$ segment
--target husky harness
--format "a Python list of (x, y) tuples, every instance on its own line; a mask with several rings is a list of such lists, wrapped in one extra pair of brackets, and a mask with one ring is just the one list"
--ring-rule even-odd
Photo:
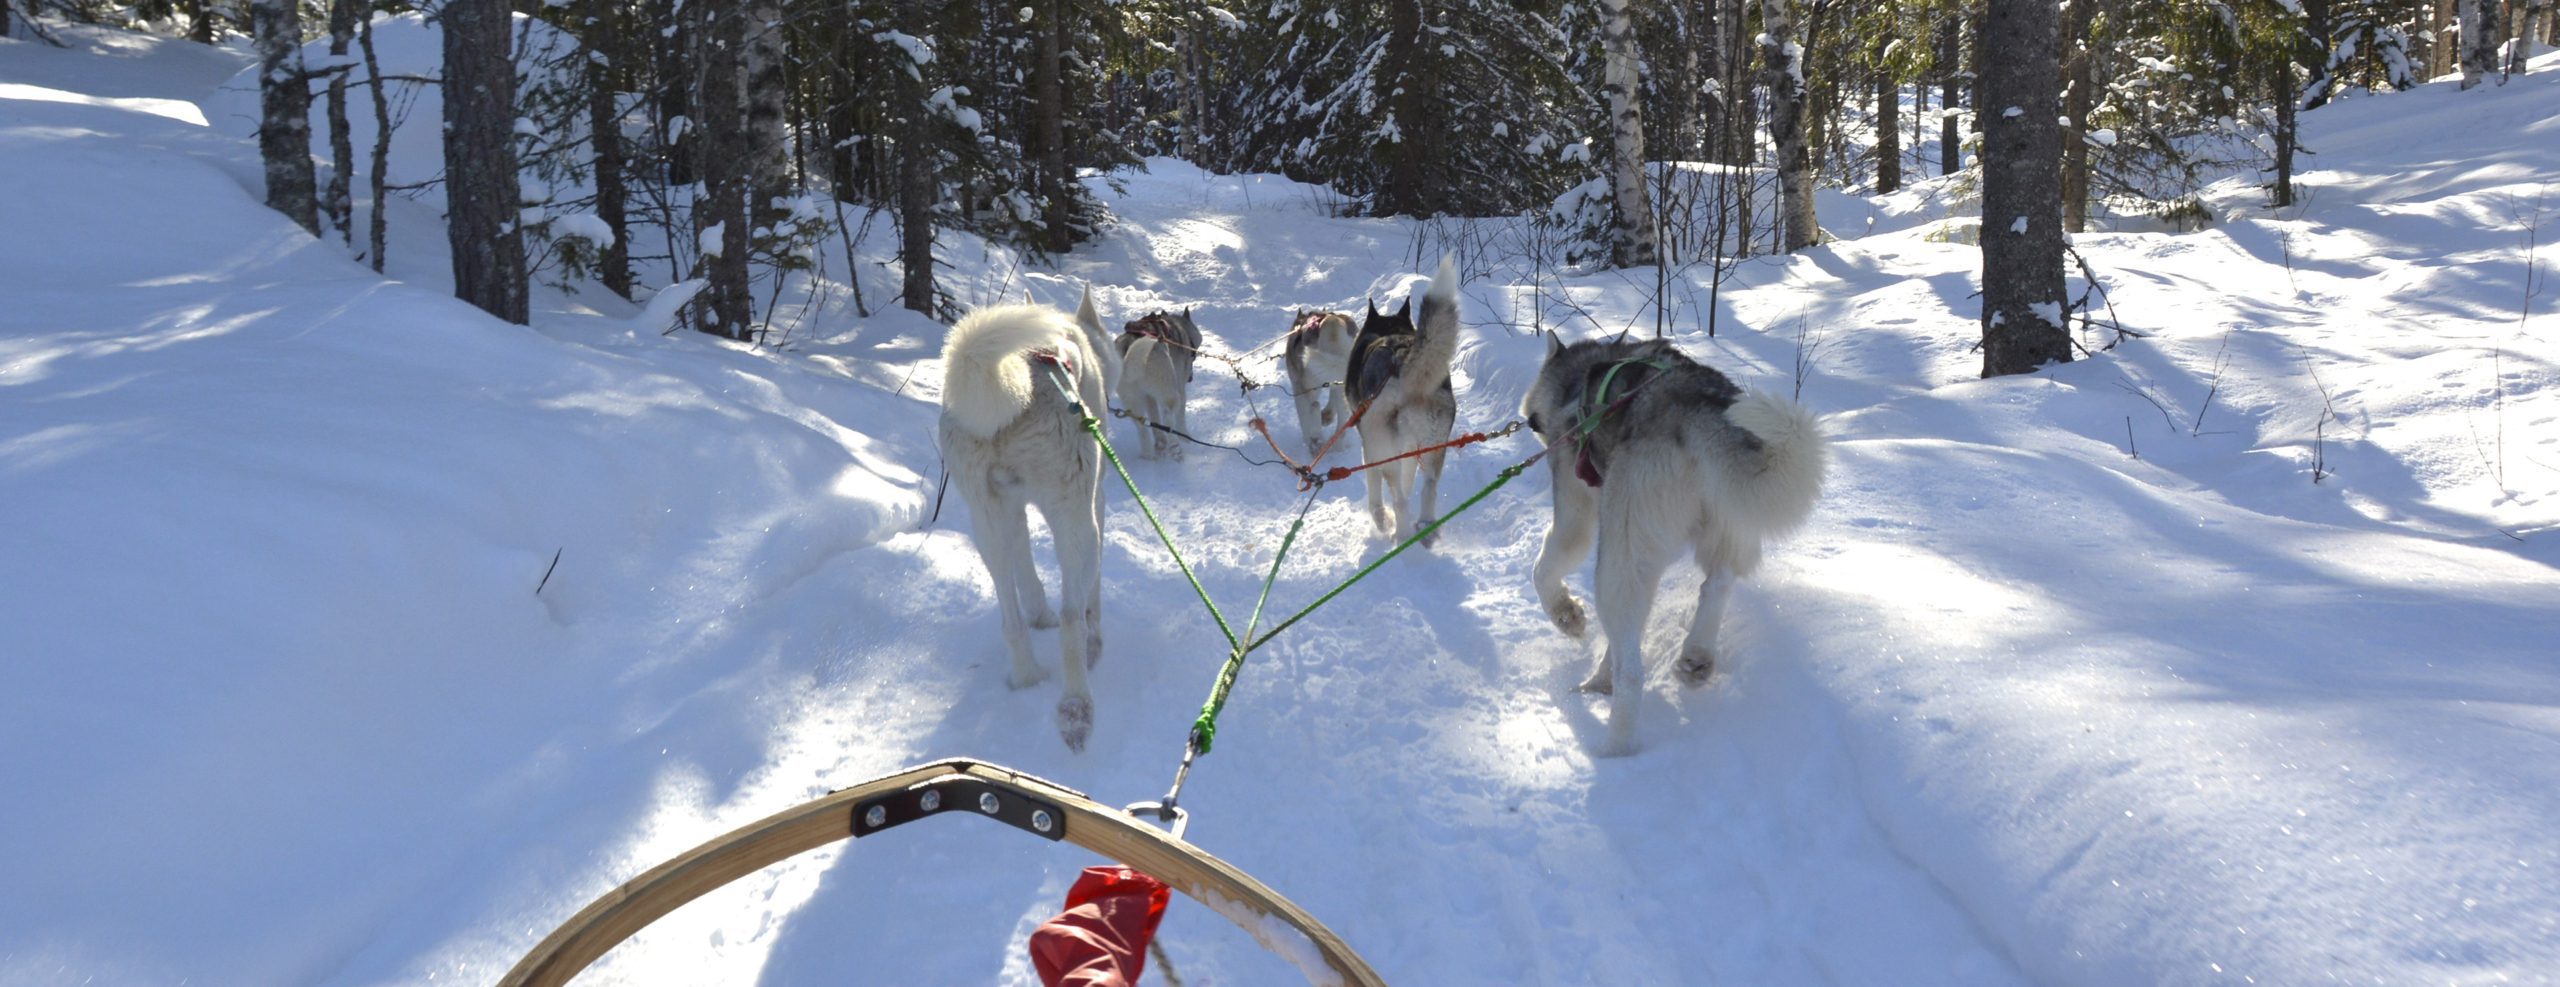
[(1632, 366), (1644, 368), (1655, 373), (1672, 369), (1673, 363), (1661, 358), (1632, 358), (1611, 362), (1600, 372), (1597, 384), (1584, 394), (1585, 414), (1575, 427), (1575, 476), (1589, 486), (1600, 487), (1604, 478), (1601, 470), (1591, 456), (1590, 438), (1603, 418), (1620, 410), (1655, 377), (1648, 373), (1612, 401), (1607, 396), (1611, 386), (1621, 372)]

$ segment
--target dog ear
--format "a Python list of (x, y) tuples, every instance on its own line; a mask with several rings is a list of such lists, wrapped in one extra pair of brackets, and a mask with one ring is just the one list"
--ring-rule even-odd
[(1367, 305), (1367, 319), (1374, 320), (1379, 316), (1373, 299), (1364, 299)]
[(1551, 330), (1545, 333), (1547, 344), (1546, 349), (1547, 359), (1553, 359), (1565, 349), (1559, 333)]
[(1400, 317), (1409, 317), (1412, 306), (1412, 298), (1408, 296), (1403, 305), (1398, 311), (1397, 315)]

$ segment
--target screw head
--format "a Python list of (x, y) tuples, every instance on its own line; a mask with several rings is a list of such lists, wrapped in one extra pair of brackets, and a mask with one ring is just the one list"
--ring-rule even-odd
[(1054, 820), (1049, 812), (1045, 810), (1035, 810), (1031, 817), (1032, 825), (1036, 831), (1044, 834), (1050, 832), (1054, 827)]
[(879, 805), (874, 805), (867, 810), (864, 817), (865, 825), (872, 828), (879, 828), (885, 824), (887, 817), (885, 806)]
[(943, 800), (942, 793), (938, 790), (928, 790), (921, 795), (920, 802), (921, 809), (926, 812), (935, 812), (941, 808)]
[(993, 792), (981, 793), (978, 802), (978, 806), (982, 812), (992, 815), (998, 813), (1000, 806), (1000, 800)]

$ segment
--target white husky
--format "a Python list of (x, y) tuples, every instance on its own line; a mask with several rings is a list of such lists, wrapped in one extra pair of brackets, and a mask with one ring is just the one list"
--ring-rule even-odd
[(1059, 624), (1060, 615), (1050, 611), (1033, 562), (1026, 506), (1037, 506), (1053, 532), (1061, 572), (1062, 654), (1066, 689), (1055, 714), (1060, 732), (1070, 750), (1082, 751), (1094, 716), (1085, 672), (1100, 656), (1100, 453), (1075, 408), (1104, 409), (1107, 347), (1095, 322), (1084, 325), (1053, 309), (1032, 305), (1006, 305), (979, 310), (952, 327), (944, 350), (945, 376), (939, 434), (948, 469), (972, 515), (972, 538), (993, 581), (1004, 641), (1013, 663), (1009, 686), (1024, 689), (1047, 676), (1031, 655), (1029, 628)]
[(1187, 384), (1197, 349), (1198, 329), (1191, 324), (1188, 311), (1179, 317), (1159, 312), (1130, 323), (1115, 342), (1122, 362), (1122, 376), (1115, 390), (1123, 409), (1137, 423), (1140, 458), (1183, 458), (1180, 441), (1175, 432), (1187, 432)]
[(1343, 383), (1358, 330), (1350, 318), (1338, 312), (1301, 310), (1293, 320), (1283, 352), (1283, 363), (1295, 405), (1300, 429), (1312, 458), (1331, 439), (1350, 411)]
[(1450, 374), (1459, 326), (1456, 307), (1457, 278), (1451, 259), (1445, 258), (1423, 298), (1417, 322), (1411, 297), (1395, 314), (1380, 314), (1372, 302), (1348, 360), (1346, 390), (1359, 420), (1363, 457), (1376, 465), (1364, 472), (1371, 514), (1378, 533), (1401, 541), (1435, 521), (1437, 489), (1447, 450), (1439, 449), (1410, 458), (1389, 460), (1449, 439), (1457, 409)]
[(1564, 589), (1563, 578), (1599, 542), (1593, 584), (1606, 646), (1583, 690), (1611, 695), (1605, 757), (1633, 753), (1636, 712), (1645, 674), (1640, 642), (1661, 575), (1676, 553), (1688, 549), (1706, 576), (1675, 672), (1686, 686), (1703, 685), (1715, 666), (1718, 626), (1732, 583), (1757, 568), (1764, 540), (1785, 534), (1803, 523), (1818, 496), (1828, 457), (1827, 442), (1811, 412), (1789, 399), (1765, 393), (1744, 393), (1724, 375), (1677, 352), (1666, 341), (1563, 343), (1551, 336), (1547, 359), (1523, 405), (1528, 421), (1549, 447), (1555, 519), (1534, 568), (1533, 582), (1542, 606), (1560, 631), (1579, 638), (1587, 630), (1583, 606)]

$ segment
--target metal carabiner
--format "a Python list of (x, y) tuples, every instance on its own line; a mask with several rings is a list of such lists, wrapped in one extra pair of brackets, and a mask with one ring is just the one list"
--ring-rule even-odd
[(1124, 811), (1133, 816), (1151, 817), (1160, 824), (1167, 824), (1172, 838), (1178, 841), (1183, 841), (1189, 818), (1188, 812), (1172, 802), (1150, 800), (1132, 803), (1124, 807)]

